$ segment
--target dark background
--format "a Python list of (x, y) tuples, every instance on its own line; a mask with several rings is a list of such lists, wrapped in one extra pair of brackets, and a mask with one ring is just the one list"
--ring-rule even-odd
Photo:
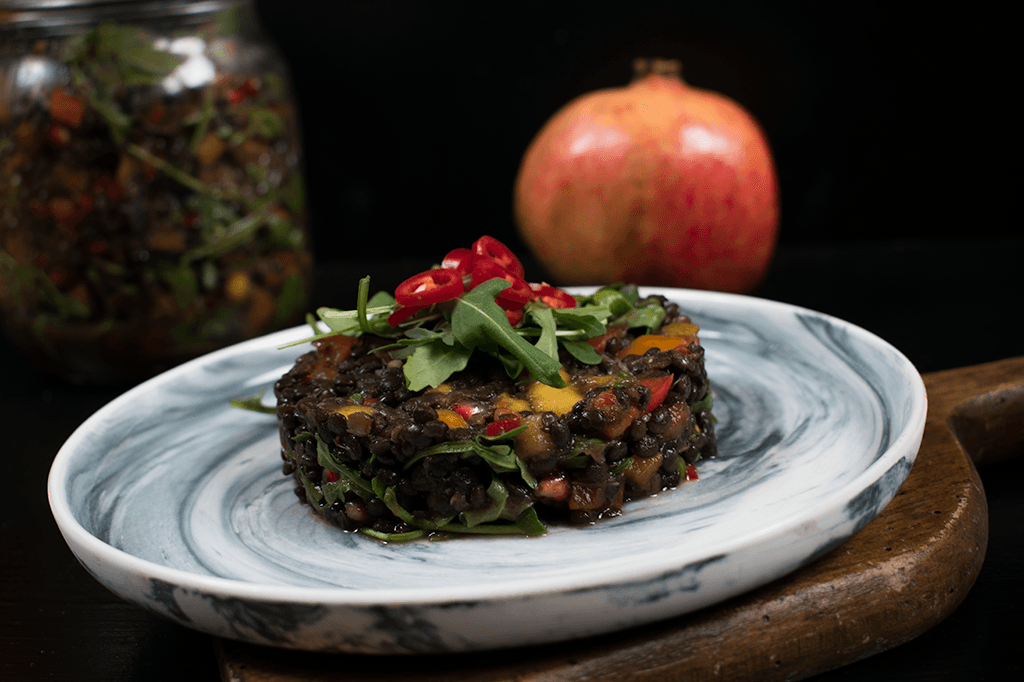
[(512, 220), (512, 188), (519, 162), (530, 140), (557, 109), (584, 92), (627, 84), (634, 56), (681, 59), (686, 82), (726, 94), (746, 107), (762, 125), (773, 149), (781, 187), (781, 245), (874, 239), (983, 237), (1019, 234), (1019, 220), (1006, 220), (1019, 189), (1020, 170), (1004, 165), (1019, 154), (1011, 98), (1009, 19), (976, 3), (968, 10), (899, 9), (880, 3), (696, 2), (544, 2), (451, 2), (257, 0), (265, 27), (290, 64), (304, 123), (314, 246), (320, 261), (342, 260), (358, 253), (440, 256), (486, 232), (521, 249)]

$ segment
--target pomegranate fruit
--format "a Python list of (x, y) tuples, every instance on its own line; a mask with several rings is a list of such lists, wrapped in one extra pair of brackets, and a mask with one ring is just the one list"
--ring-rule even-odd
[(680, 76), (680, 62), (665, 60), (636, 60), (637, 77), (627, 87), (601, 90), (579, 96), (555, 114), (531, 142), (521, 163), (514, 190), (515, 218), (522, 238), (559, 284), (609, 284), (617, 281), (748, 293), (763, 279), (775, 250), (779, 216), (777, 180), (769, 146), (756, 120), (738, 104), (720, 94), (688, 86)]

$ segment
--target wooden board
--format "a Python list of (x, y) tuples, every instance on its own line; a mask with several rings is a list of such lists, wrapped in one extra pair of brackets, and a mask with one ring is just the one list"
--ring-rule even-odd
[(382, 657), (316, 654), (265, 648), (224, 640), (215, 641), (223, 679), (233, 682), (514, 682), (666, 682), (674, 679), (795, 680), (833, 669), (909, 641), (946, 618), (966, 596), (981, 569), (989, 535), (985, 494), (971, 458), (983, 463), (1019, 454), (1024, 444), (1024, 357), (924, 376), (929, 398), (928, 418), (919, 456), (903, 488), (881, 514), (854, 537), (816, 562), (768, 586), (697, 613), (620, 633), (559, 645), (474, 654), (403, 657)]

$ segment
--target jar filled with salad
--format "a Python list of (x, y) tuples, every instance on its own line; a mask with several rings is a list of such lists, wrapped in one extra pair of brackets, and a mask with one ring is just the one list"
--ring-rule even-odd
[(138, 381), (202, 353), (299, 322), (307, 309), (311, 276), (298, 119), (283, 62), (260, 32), (251, 1), (14, 1), (0, 15), (0, 315), (8, 337), (29, 359), (51, 373), (77, 384), (115, 384)]

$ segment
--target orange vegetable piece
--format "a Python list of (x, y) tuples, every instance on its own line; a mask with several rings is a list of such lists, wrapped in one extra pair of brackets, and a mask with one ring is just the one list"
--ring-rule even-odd
[(642, 335), (634, 340), (616, 355), (620, 359), (633, 355), (642, 355), (650, 349), (655, 348), (661, 351), (666, 351), (681, 347), (685, 350), (692, 343), (699, 343), (697, 337), (693, 335), (672, 336), (662, 335)]
[(81, 124), (84, 117), (85, 110), (85, 106), (82, 101), (60, 88), (55, 88), (50, 97), (49, 108), (51, 116), (56, 120), (69, 126), (74, 128)]
[(671, 336), (693, 336), (697, 335), (699, 331), (699, 327), (691, 323), (675, 322), (664, 325), (660, 330), (662, 335)]
[(468, 423), (463, 416), (454, 410), (444, 409), (437, 410), (437, 418), (447, 425), (451, 429), (464, 428), (468, 426)]

